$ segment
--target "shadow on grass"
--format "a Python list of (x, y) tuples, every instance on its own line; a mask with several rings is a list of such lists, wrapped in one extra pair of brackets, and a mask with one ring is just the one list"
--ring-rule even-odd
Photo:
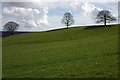
[(95, 25), (91, 26), (88, 26), (83, 29), (88, 29), (99, 28), (108, 27), (112, 27), (114, 25), (105, 25), (107, 26), (103, 25)]
[(1, 34), (0, 38), (1, 37), (6, 37), (16, 35), (22, 34), (25, 33), (29, 33), (27, 32), (14, 32), (14, 34), (10, 34), (12, 33), (6, 31), (2, 31)]

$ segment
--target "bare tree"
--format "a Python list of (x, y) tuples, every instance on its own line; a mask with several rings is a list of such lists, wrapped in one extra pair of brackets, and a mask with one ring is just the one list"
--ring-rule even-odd
[(10, 21), (10, 22), (7, 23), (3, 26), (4, 30), (9, 32), (13, 35), (15, 30), (17, 30), (19, 25), (20, 24), (18, 24), (15, 22)]
[(68, 29), (68, 26), (72, 25), (73, 23), (74, 25), (74, 20), (72, 14), (70, 12), (66, 12), (63, 17), (61, 23), (62, 23), (66, 26), (67, 26)]
[(110, 23), (116, 21), (116, 20), (115, 16), (114, 18), (110, 11), (106, 10), (101, 10), (103, 11), (99, 11), (99, 12), (96, 18), (97, 18), (96, 24), (97, 23), (104, 23), (105, 27), (106, 25), (106, 23)]

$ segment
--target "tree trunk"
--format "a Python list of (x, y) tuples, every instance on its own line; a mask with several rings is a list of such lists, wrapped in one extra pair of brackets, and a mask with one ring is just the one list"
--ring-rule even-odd
[(67, 28), (68, 30), (68, 26), (69, 26), (67, 21)]
[(67, 28), (68, 30), (68, 26), (67, 24)]
[(106, 15), (105, 13), (104, 20), (104, 24), (106, 27)]
[(105, 17), (104, 25), (106, 26), (106, 19)]

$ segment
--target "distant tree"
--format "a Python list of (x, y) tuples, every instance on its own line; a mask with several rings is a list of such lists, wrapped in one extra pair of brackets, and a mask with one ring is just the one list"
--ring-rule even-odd
[(9, 21), (11, 22), (6, 23), (3, 27), (4, 29), (3, 30), (10, 32), (13, 36), (14, 32), (14, 31), (18, 29), (19, 24), (18, 24), (15, 22)]
[(116, 21), (116, 20), (115, 16), (114, 18), (110, 11), (106, 10), (102, 10), (101, 12), (100, 10), (97, 16), (97, 20), (96, 23), (104, 23), (105, 27), (106, 25), (106, 23), (110, 23)]
[(70, 12), (66, 12), (63, 17), (61, 23), (62, 23), (66, 26), (67, 26), (68, 29), (68, 26), (72, 25), (73, 23), (74, 25), (74, 20), (72, 14)]

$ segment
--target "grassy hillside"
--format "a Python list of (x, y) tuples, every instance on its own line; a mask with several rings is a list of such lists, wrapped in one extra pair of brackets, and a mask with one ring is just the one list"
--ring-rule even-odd
[(94, 28), (90, 29), (84, 29), (84, 27), (80, 27), (65, 29), (53, 31), (43, 32), (33, 33), (29, 33), (18, 35), (3, 38), (3, 78), (100, 78), (98, 77), (105, 78), (116, 78), (118, 74), (118, 25), (115, 25), (111, 27)]

